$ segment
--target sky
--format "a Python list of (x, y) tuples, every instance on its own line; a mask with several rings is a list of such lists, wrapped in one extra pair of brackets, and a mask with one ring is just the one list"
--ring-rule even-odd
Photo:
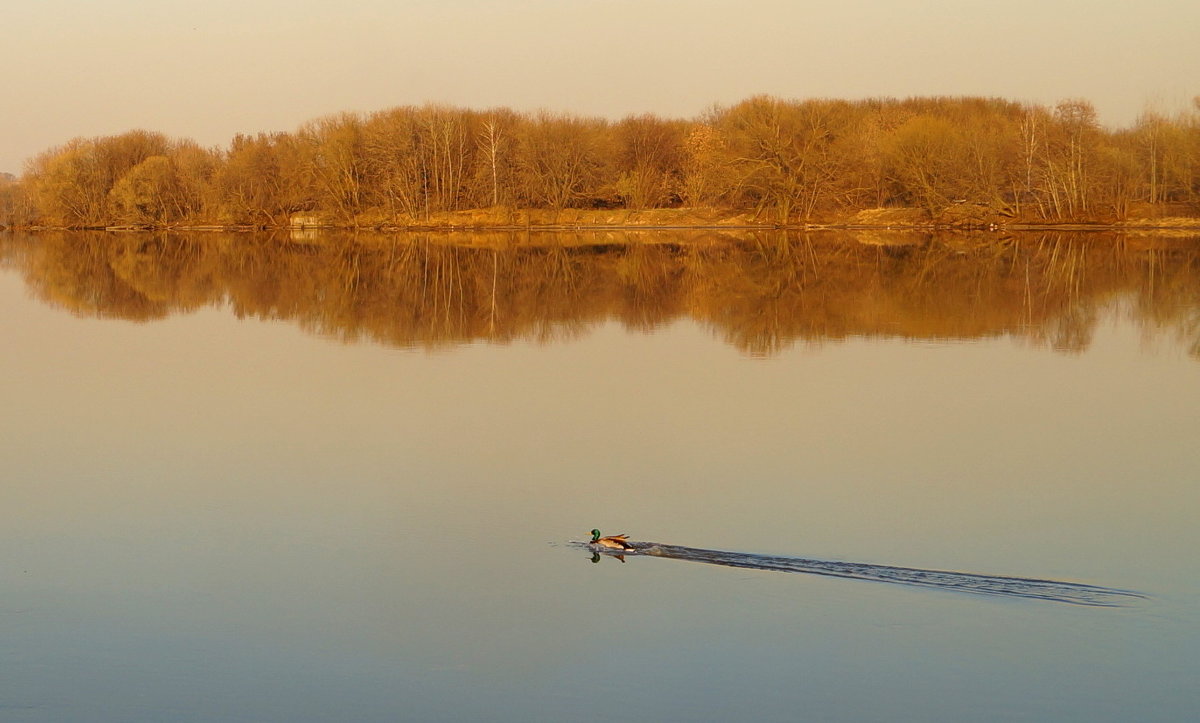
[(784, 98), (952, 95), (983, 95), (1051, 105), (1065, 98), (1084, 98), (1094, 103), (1103, 124), (1129, 126), (1147, 107), (1174, 114), (1200, 93), (1200, 3), (1193, 0), (955, 0), (848, 0), (820, 3), (797, 0), (91, 0), (0, 0), (0, 49), (7, 67), (0, 75), (0, 171), (19, 174), (28, 158), (76, 137), (93, 137), (142, 128), (223, 148), (237, 132), (290, 131), (322, 115), (437, 102), (473, 108), (504, 106), (527, 112), (541, 109), (612, 118), (647, 112), (685, 118), (762, 93)]

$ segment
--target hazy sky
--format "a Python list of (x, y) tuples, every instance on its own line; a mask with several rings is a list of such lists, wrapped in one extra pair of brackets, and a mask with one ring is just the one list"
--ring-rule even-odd
[(983, 94), (1046, 103), (1074, 96), (1092, 100), (1107, 125), (1127, 125), (1149, 104), (1174, 112), (1200, 93), (1200, 3), (1195, 0), (939, 0), (804, 2), (797, 0), (49, 0), (0, 0), (0, 45), (7, 68), (0, 78), (0, 171), (20, 173), (24, 159), (77, 136), (107, 135), (140, 127), (223, 147), (236, 132), (294, 129), (306, 120), (342, 110), (366, 111), (431, 101), (474, 107), (504, 105), (525, 111), (543, 108), (612, 117), (641, 112), (691, 118), (715, 103), (731, 103), (760, 92), (790, 98)]

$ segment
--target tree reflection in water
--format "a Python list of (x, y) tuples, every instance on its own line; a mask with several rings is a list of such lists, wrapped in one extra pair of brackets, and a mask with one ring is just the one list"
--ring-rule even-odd
[(859, 336), (892, 336), (918, 340), (971, 339), (1008, 336), (1069, 353), (1089, 346), (1102, 311), (1118, 301), (1147, 337), (1170, 334), (1200, 358), (1200, 239), (1103, 233), (934, 234), (913, 232), (776, 232), (646, 231), (573, 233), (517, 232), (380, 235), (333, 232), (308, 239), (266, 234), (200, 233), (124, 234), (49, 232), (0, 239), (0, 263), (20, 271), (40, 299), (77, 314), (145, 321), (207, 306), (227, 305), (240, 317), (294, 321), (311, 332), (351, 342), (368, 341), (399, 347), (432, 349), (473, 342), (552, 341), (574, 338), (611, 319), (639, 332), (690, 317), (745, 353), (767, 357), (797, 344), (819, 344)]

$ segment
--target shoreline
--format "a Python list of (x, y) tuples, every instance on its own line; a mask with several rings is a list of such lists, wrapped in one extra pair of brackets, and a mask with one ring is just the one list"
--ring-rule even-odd
[(767, 220), (765, 214), (709, 207), (688, 207), (664, 209), (521, 209), (498, 207), (432, 213), (422, 217), (364, 214), (347, 221), (336, 221), (325, 215), (300, 212), (260, 223), (226, 223), (200, 220), (170, 223), (142, 222), (118, 222), (71, 225), (24, 223), (0, 228), (11, 231), (39, 232), (50, 231), (275, 233), (316, 234), (321, 232), (406, 233), (476, 232), (527, 233), (642, 231), (739, 231), (743, 232), (786, 231), (798, 232), (847, 231), (939, 233), (988, 233), (1054, 231), (1089, 232), (1118, 232), (1127, 231), (1200, 233), (1200, 217), (1178, 208), (1175, 214), (1136, 212), (1121, 220), (1105, 219), (1048, 221), (996, 210), (981, 204), (962, 203), (950, 206), (937, 213), (908, 207), (864, 209), (850, 214), (803, 222), (783, 222)]
[(302, 232), (371, 232), (376, 233), (499, 232), (658, 231), (895, 231), (901, 232), (987, 233), (1050, 231), (1092, 232), (1142, 231), (1161, 232), (1179, 231), (1200, 233), (1200, 218), (1157, 223), (1150, 221), (1104, 223), (1100, 222), (1028, 223), (969, 225), (925, 223), (919, 224), (892, 223), (888, 224), (839, 223), (778, 224), (718, 224), (556, 223), (518, 225), (504, 224), (358, 224), (306, 224), (302, 225), (246, 224), (144, 224), (68, 226), (46, 225), (26, 225), (0, 226), (0, 232), (73, 232), (94, 231), (116, 233), (153, 233), (158, 232), (223, 233)]

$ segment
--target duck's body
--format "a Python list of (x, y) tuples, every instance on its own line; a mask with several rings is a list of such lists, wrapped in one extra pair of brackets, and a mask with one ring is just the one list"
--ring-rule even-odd
[(623, 534), (601, 537), (598, 529), (592, 529), (592, 538), (589, 544), (611, 549), (626, 551), (630, 551), (636, 549), (627, 541), (628, 535)]

